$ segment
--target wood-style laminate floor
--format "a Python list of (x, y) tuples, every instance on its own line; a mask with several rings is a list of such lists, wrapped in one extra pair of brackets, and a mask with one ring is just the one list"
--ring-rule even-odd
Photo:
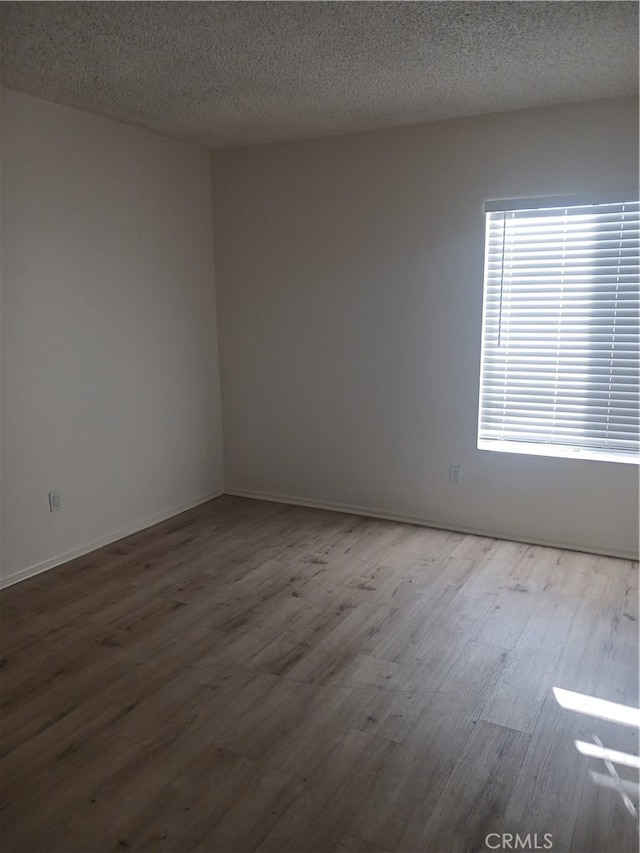
[(516, 833), (528, 848), (558, 851), (609, 853), (638, 850), (637, 825), (621, 795), (622, 785), (637, 803), (634, 769), (616, 764), (622, 781), (614, 783), (604, 761), (578, 753), (574, 741), (596, 742), (628, 754), (638, 754), (638, 730), (560, 708), (551, 690), (555, 686), (634, 707), (638, 704), (638, 568), (636, 563), (304, 508), (224, 497), (4, 591), (1, 596), (2, 662), (0, 775), (2, 853), (21, 851), (155, 851), (418, 852), (452, 853), (514, 848)]

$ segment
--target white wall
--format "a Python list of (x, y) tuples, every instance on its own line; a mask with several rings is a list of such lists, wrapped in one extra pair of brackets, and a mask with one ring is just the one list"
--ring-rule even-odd
[[(5, 90), (2, 94), (2, 575), (5, 581), (19, 578), (220, 492), (223, 486), (209, 158), (201, 149)], [(61, 491), (62, 509), (50, 514), (47, 495), (52, 488)]]
[[(621, 99), (548, 108), (307, 141), (216, 152), (213, 156), (214, 217), (224, 420), (226, 490), (334, 505), (347, 505), (464, 529), (623, 555), (638, 553), (638, 469), (631, 465), (497, 454), (476, 449), (485, 199), (609, 190), (638, 183), (638, 119), (635, 99)], [(459, 488), (448, 485), (449, 464), (462, 465), (463, 483)]]

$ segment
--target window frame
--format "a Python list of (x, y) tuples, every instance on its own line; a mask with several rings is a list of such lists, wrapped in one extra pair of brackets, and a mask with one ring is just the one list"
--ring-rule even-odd
[[(636, 465), (640, 464), (640, 452), (616, 451), (606, 448), (588, 447), (555, 442), (552, 435), (548, 442), (512, 438), (504, 439), (481, 437), (483, 429), (483, 415), (487, 410), (483, 403), (486, 380), (485, 360), (489, 347), (484, 337), (488, 327), (487, 318), (490, 253), (489, 248), (491, 225), (490, 214), (500, 212), (521, 212), (550, 209), (632, 203), (637, 204), (639, 193), (636, 189), (597, 194), (581, 194), (486, 201), (484, 205), (485, 225), (482, 308), (478, 411), (476, 434), (476, 445), (479, 450), (522, 455), (610, 462)], [(636, 358), (636, 368), (640, 371), (640, 361)]]

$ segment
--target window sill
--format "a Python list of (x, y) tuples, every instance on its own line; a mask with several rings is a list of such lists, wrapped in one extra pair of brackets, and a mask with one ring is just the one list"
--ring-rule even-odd
[(636, 465), (640, 465), (640, 455), (625, 455), (596, 450), (548, 445), (529, 444), (524, 442), (479, 439), (477, 444), (478, 450), (486, 450), (494, 452), (540, 456), (551, 458), (575, 459), (581, 461), (600, 461)]

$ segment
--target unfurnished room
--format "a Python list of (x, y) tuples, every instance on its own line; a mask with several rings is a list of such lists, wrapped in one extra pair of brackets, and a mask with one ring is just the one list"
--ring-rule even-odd
[(460, 2), (4, 2), (0, 4), (0, 370), (0, 849), (5, 853), (450, 853), (524, 850), (560, 853), (633, 853), (638, 850), (639, 771), (638, 606), (640, 387), (638, 4), (634, 2)]

